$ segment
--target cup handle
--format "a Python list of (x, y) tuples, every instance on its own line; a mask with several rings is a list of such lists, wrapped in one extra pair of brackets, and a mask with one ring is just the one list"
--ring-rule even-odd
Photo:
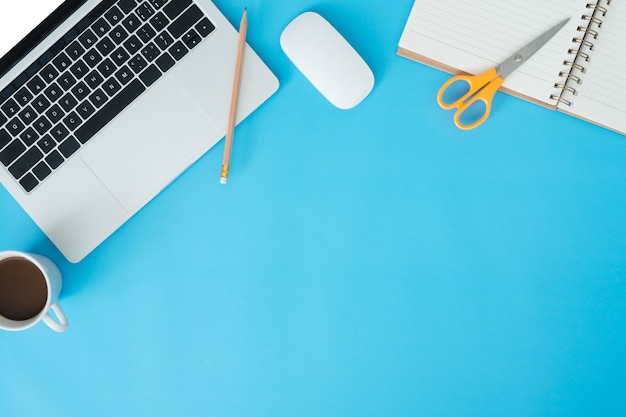
[(68, 325), (68, 321), (64, 313), (58, 303), (59, 302), (54, 302), (50, 307), (56, 315), (58, 319), (58, 322), (51, 316), (49, 310), (43, 317), (44, 322), (52, 329), (58, 332), (62, 332), (66, 330)]

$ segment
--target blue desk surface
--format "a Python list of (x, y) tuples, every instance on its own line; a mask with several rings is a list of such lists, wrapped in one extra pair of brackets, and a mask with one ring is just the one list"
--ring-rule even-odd
[[(281, 80), (280, 91), (237, 128), (229, 184), (219, 185), (222, 141), (82, 263), (69, 264), (6, 192), (0, 188), (0, 248), (35, 251), (57, 261), (65, 279), (60, 302), (71, 322), (67, 333), (57, 335), (42, 323), (23, 333), (0, 332), (0, 415), (4, 417), (64, 416), (482, 416), (624, 416), (626, 408), (626, 137), (499, 92), (490, 120), (476, 130), (464, 133), (453, 126), (452, 115), (435, 105), (436, 91), (449, 75), (400, 57), (394, 52), (413, 1), (308, 1), (216, 0), (230, 21), (237, 25), (245, 5), (249, 12), (249, 41)], [(322, 98), (288, 60), (279, 47), (280, 32), (292, 18), (309, 9), (322, 13), (355, 47), (373, 69), (377, 82), (372, 94), (354, 110), (339, 111)]]

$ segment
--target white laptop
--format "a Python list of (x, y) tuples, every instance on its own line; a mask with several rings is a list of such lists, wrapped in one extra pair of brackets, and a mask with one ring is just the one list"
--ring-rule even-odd
[[(0, 181), (70, 262), (80, 261), (225, 135), (238, 39), (237, 32), (210, 0), (23, 0), (0, 2), (0, 176)], [(248, 46), (245, 52), (237, 118), (240, 122), (278, 89), (278, 80)]]

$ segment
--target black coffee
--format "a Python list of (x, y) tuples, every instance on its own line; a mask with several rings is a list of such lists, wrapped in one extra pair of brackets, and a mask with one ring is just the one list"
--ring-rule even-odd
[(45, 277), (39, 268), (28, 260), (20, 257), (11, 257), (0, 261), (0, 315), (8, 319), (18, 321), (27, 320), (37, 315), (44, 307), (47, 300), (47, 294), (48, 292)]

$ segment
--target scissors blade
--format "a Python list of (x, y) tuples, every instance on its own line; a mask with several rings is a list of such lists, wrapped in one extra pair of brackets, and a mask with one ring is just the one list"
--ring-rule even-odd
[(568, 18), (551, 28), (519, 50), (506, 60), (499, 65), (497, 69), (500, 77), (505, 78), (509, 75), (525, 62), (546, 43), (571, 19)]

